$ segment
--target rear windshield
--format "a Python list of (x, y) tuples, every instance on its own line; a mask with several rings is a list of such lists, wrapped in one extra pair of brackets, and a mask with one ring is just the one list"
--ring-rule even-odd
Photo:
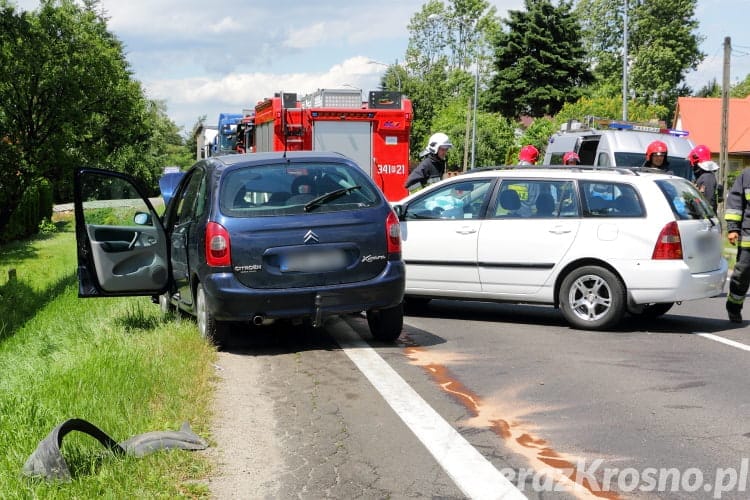
[(377, 188), (362, 170), (340, 163), (305, 163), (303, 164), (274, 164), (261, 166), (255, 165), (229, 171), (221, 178), (220, 205), (222, 213), (231, 217), (270, 216), (350, 210), (381, 204), (382, 197)]
[(656, 182), (668, 201), (676, 217), (682, 220), (713, 218), (717, 215), (703, 197), (691, 183), (683, 180), (675, 179), (661, 180)]

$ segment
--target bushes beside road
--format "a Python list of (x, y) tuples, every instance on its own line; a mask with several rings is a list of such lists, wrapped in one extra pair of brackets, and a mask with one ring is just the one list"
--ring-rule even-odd
[[(38, 239), (0, 247), (0, 440), (5, 451), (0, 459), (0, 486), (3, 498), (79, 498), (208, 497), (208, 487), (199, 481), (207, 476), (211, 465), (202, 454), (178, 450), (159, 452), (140, 458), (114, 456), (89, 436), (75, 432), (64, 438), (62, 451), (74, 477), (70, 483), (50, 483), (20, 476), (22, 465), (39, 443), (53, 428), (71, 417), (88, 420), (118, 441), (146, 432), (177, 429), (188, 420), (197, 434), (208, 437), (213, 349), (198, 336), (192, 320), (164, 319), (148, 297), (108, 299), (78, 299), (77, 294), (75, 239), (71, 222), (66, 223), (63, 231)], [(10, 279), (9, 270), (15, 269), (15, 279)]]

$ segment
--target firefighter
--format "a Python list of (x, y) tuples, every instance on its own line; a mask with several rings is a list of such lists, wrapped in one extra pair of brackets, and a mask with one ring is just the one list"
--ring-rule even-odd
[(726, 308), (729, 320), (735, 323), (742, 323), (741, 311), (743, 306), (744, 298), (750, 286), (750, 205), (744, 194), (750, 191), (750, 168), (745, 168), (735, 180), (725, 199), (725, 218), (727, 225), (727, 237), (730, 244), (737, 247), (736, 262), (730, 280), (729, 291), (727, 295)]
[(521, 148), (519, 155), (519, 165), (535, 165), (537, 161), (539, 156), (539, 152), (535, 146), (531, 145), (526, 145)]
[(698, 145), (690, 151), (687, 157), (693, 171), (695, 178), (695, 185), (709, 203), (715, 212), (718, 206), (718, 185), (715, 173), (719, 168), (717, 164), (711, 160), (711, 153), (708, 147), (704, 145)]
[(569, 151), (563, 155), (563, 164), (566, 165), (576, 165), (580, 164), (580, 158), (577, 153), (573, 151)]
[(419, 164), (409, 175), (405, 183), (405, 188), (412, 192), (418, 191), (427, 185), (441, 180), (446, 168), (447, 162), (446, 158), (448, 152), (453, 146), (448, 136), (445, 133), (439, 132), (430, 136), (426, 150), (426, 154)]
[(668, 172), (668, 169), (669, 162), (667, 157), (668, 151), (667, 145), (661, 141), (657, 140), (650, 143), (647, 147), (645, 156), (647, 157), (642, 167), (657, 168)]

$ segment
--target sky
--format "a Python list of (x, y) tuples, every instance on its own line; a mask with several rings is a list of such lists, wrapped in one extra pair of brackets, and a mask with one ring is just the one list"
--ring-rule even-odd
[[(126, 55), (135, 79), (141, 82), (149, 98), (165, 101), (169, 117), (186, 132), (190, 131), (201, 116), (206, 115), (206, 124), (215, 124), (220, 112), (241, 112), (279, 91), (294, 92), (302, 96), (322, 88), (362, 88), (365, 99), (368, 91), (378, 89), (380, 78), (388, 66), (403, 60), (408, 42), (407, 24), (427, 0), (240, 0), (229, 2), (202, 0), (100, 0), (111, 30), (124, 45)], [(687, 75), (687, 84), (697, 90), (714, 78), (720, 85), (723, 80), (724, 38), (731, 38), (730, 83), (737, 83), (750, 73), (750, 34), (745, 25), (750, 6), (750, 0), (697, 0), (696, 16), (700, 23), (699, 33), (704, 39), (700, 47), (706, 58), (697, 70)], [(522, 9), (523, 0), (489, 0), (503, 19), (509, 11)], [(38, 0), (14, 0), (21, 10), (36, 10), (39, 4)]]

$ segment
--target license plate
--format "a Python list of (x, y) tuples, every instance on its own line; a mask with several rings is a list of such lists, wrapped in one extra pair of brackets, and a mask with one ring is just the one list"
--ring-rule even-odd
[(282, 272), (321, 272), (342, 269), (346, 266), (346, 261), (344, 253), (339, 250), (330, 250), (328, 251), (322, 251), (299, 253), (285, 255), (282, 259), (280, 268)]

